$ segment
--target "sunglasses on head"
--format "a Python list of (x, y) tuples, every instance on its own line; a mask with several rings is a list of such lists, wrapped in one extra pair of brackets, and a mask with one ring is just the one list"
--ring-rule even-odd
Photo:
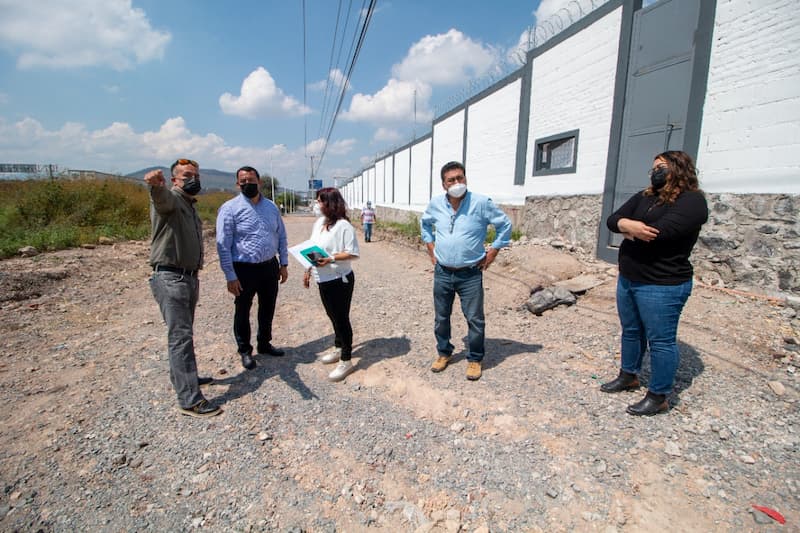
[(189, 164), (198, 168), (199, 168), (199, 166), (197, 162), (193, 160), (189, 159), (185, 159), (181, 158), (182, 159), (177, 159), (174, 165), (173, 166), (181, 165), (185, 165)]

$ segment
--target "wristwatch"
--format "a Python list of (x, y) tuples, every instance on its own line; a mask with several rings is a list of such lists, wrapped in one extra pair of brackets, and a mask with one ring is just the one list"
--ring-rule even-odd
[(332, 253), (331, 255), (331, 263), (335, 263), (336, 261), (335, 257)]

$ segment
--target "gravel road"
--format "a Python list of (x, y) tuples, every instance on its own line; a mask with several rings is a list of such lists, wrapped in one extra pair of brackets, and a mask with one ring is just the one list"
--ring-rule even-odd
[[(428, 371), (434, 356), (431, 264), (422, 249), (378, 234), (372, 243), (361, 243), (362, 257), (354, 264), (356, 279), (353, 313), (356, 371), (340, 384), (326, 381), (331, 368), (315, 360), (333, 341), (316, 289), (303, 290), (300, 266), (290, 263), (290, 279), (281, 287), (272, 343), (288, 351), (283, 358), (259, 357), (257, 370), (245, 371), (240, 365), (231, 331), (233, 305), (209, 239), (195, 334), (200, 372), (217, 380), (204, 391), (225, 413), (209, 420), (178, 415), (168, 375), (165, 330), (148, 287), (148, 243), (129, 242), (0, 261), (0, 397), (7, 409), (0, 441), (0, 531), (357, 531), (508, 532), (531, 531), (800, 531), (799, 322), (794, 310), (768, 299), (696, 286), (678, 331), (682, 359), (669, 413), (651, 418), (632, 418), (623, 411), (644, 392), (609, 395), (599, 392), (599, 383), (617, 372), (619, 329), (614, 303), (615, 269), (607, 264), (531, 241), (504, 251), (486, 275), (487, 355), (480, 381), (466, 381), (464, 351), (466, 328), (458, 310), (454, 316), (455, 362), (439, 375)], [(532, 286), (588, 274), (602, 282), (571, 305), (533, 316), (523, 307)], [(286, 218), (291, 245), (308, 237), (312, 220), (301, 215)], [(753, 508), (753, 504), (773, 508), (786, 518), (785, 526)]]

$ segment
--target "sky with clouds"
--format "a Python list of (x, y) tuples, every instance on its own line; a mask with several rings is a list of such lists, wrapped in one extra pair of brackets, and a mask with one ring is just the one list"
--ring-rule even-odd
[(448, 103), (471, 82), (506, 73), (520, 54), (515, 52), (527, 39), (529, 28), (565, 9), (570, 0), (512, 1), (452, 0), (378, 0), (327, 146), (325, 141), (354, 44), (359, 14), (368, 1), (305, 0), (305, 48), (302, 2), (281, 0), (238, 0), (230, 2), (187, 0), (0, 0), (0, 163), (55, 164), (65, 168), (127, 173), (152, 165), (169, 165), (177, 156), (197, 159), (203, 167), (232, 171), (245, 164), (275, 175), (283, 185), (301, 189), (310, 177), (311, 157), (325, 156), (316, 176), (329, 185), (335, 176), (353, 176), (378, 155), (429, 131), (432, 119), (446, 111)]

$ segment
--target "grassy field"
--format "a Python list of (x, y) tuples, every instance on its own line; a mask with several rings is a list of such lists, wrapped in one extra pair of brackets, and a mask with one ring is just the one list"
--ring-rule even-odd
[[(149, 197), (147, 187), (127, 180), (52, 179), (46, 180), (0, 181), (0, 258), (6, 258), (17, 254), (19, 249), (25, 246), (33, 246), (41, 251), (60, 249), (98, 242), (99, 237), (107, 237), (115, 240), (146, 239), (150, 236)], [(205, 223), (214, 224), (217, 208), (234, 194), (217, 192), (199, 195), (198, 210)]]

